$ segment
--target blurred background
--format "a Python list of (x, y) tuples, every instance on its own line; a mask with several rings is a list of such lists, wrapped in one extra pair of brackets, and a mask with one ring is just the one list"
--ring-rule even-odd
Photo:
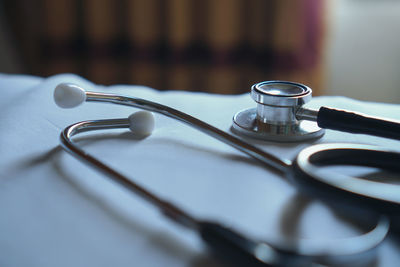
[(301, 82), (313, 87), (314, 95), (343, 95), (364, 100), (399, 103), (400, 97), (400, 8), (400, 0), (171, 0), (0, 0), (0, 72), (29, 74), (43, 76), (66, 72), (75, 73), (100, 84), (142, 84), (162, 90), (184, 90), (231, 94), (247, 92), (252, 84), (259, 81), (280, 79)]

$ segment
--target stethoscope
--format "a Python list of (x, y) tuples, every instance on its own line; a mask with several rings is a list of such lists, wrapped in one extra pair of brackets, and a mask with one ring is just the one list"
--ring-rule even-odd
[[(161, 114), (180, 121), (233, 147), (259, 161), (264, 165), (284, 175), (303, 192), (326, 201), (351, 213), (367, 213), (377, 221), (376, 226), (367, 233), (323, 246), (303, 242), (301, 246), (279, 245), (253, 241), (236, 232), (217, 223), (201, 220), (151, 192), (84, 151), (73, 142), (72, 137), (83, 132), (106, 129), (129, 128), (138, 135), (149, 135), (154, 127), (154, 119), (151, 113), (142, 110), (126, 118), (85, 121), (76, 123), (65, 128), (61, 134), (61, 145), (69, 153), (102, 172), (155, 206), (167, 217), (178, 224), (198, 232), (203, 240), (218, 254), (239, 266), (291, 265), (295, 266), (340, 263), (353, 260), (370, 253), (385, 237), (389, 230), (388, 216), (400, 214), (400, 185), (385, 184), (327, 172), (320, 167), (334, 165), (351, 165), (370, 166), (400, 173), (400, 153), (369, 145), (355, 144), (321, 144), (310, 146), (302, 150), (293, 161), (278, 158), (248, 143), (237, 137), (212, 126), (200, 120), (173, 108), (143, 99), (96, 92), (89, 92), (74, 84), (62, 83), (55, 88), (54, 95), (55, 102), (62, 108), (73, 108), (85, 102), (104, 102), (134, 107)], [(232, 129), (235, 133), (260, 139), (280, 141), (297, 141), (321, 137), (323, 133), (323, 127), (400, 139), (400, 127), (398, 123), (322, 107), (319, 111), (308, 110), (301, 106), (311, 98), (311, 89), (301, 84), (281, 81), (270, 81), (256, 84), (252, 88), (251, 96), (257, 103), (257, 108), (242, 111), (234, 116)]]

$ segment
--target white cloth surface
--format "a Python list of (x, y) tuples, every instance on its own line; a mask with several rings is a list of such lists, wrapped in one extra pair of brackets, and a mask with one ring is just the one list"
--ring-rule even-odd
[[(248, 95), (226, 96), (187, 92), (161, 92), (142, 86), (115, 85), (106, 87), (94, 84), (76, 75), (64, 74), (43, 78), (21, 75), (0, 74), (0, 157), (0, 266), (220, 266), (218, 262), (208, 255), (202, 242), (196, 235), (167, 220), (150, 205), (63, 151), (59, 146), (59, 135), (62, 129), (77, 121), (97, 119), (126, 117), (136, 110), (128, 107), (114, 105), (87, 103), (74, 109), (63, 110), (54, 104), (52, 97), (55, 86), (62, 82), (73, 82), (88, 90), (118, 93), (152, 100), (181, 110), (229, 133), (233, 114), (240, 110), (255, 105)], [(274, 242), (300, 237), (326, 240), (355, 236), (360, 230), (335, 214), (332, 210), (317, 200), (308, 200), (283, 178), (271, 172), (240, 152), (179, 122), (156, 114), (156, 129), (150, 137), (137, 140), (126, 130), (104, 131), (79, 137), (80, 144), (93, 155), (127, 175), (140, 184), (198, 217), (220, 222), (256, 239)], [(315, 97), (310, 106), (327, 105), (400, 120), (400, 105), (361, 102), (343, 97)], [(373, 144), (400, 150), (400, 144), (396, 141), (363, 135), (355, 135), (327, 130), (323, 138), (313, 142), (351, 142)], [(393, 237), (388, 237), (377, 250), (376, 266), (397, 266), (400, 262), (400, 247)], [(280, 144), (247, 140), (281, 158), (292, 159), (302, 149), (312, 143)]]

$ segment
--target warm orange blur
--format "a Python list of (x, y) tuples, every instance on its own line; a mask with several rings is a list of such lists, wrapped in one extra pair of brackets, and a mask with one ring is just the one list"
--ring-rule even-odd
[(316, 95), (323, 79), (322, 62), (323, 44), (325, 28), (323, 16), (325, 11), (325, 1), (319, 0), (206, 0), (202, 1), (190, 0), (133, 0), (129, 1), (117, 0), (85, 0), (81, 1), (65, 0), (14, 0), (3, 4), (7, 23), (10, 27), (16, 50), (22, 62), (22, 73), (44, 76), (67, 72), (76, 73), (99, 84), (114, 84), (118, 83), (141, 84), (160, 89), (173, 89), (211, 92), (220, 93), (240, 93), (247, 92), (251, 84), (264, 80), (288, 80), (305, 83), (314, 89)]

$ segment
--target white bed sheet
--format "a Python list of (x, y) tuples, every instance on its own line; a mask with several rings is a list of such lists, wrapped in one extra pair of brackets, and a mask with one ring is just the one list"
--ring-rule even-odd
[[(174, 91), (162, 92), (142, 86), (123, 85), (107, 86), (96, 85), (76, 75), (62, 74), (47, 78), (0, 74), (0, 157), (0, 266), (221, 266), (218, 262), (208, 255), (204, 246), (196, 235), (167, 220), (151, 206), (64, 152), (59, 148), (59, 135), (61, 130), (74, 122), (93, 119), (126, 117), (136, 110), (128, 107), (102, 104), (87, 103), (75, 109), (65, 110), (58, 108), (52, 101), (53, 88), (60, 82), (74, 82), (89, 90), (113, 92), (149, 99), (177, 108), (229, 132), (232, 115), (237, 111), (254, 105), (249, 95), (229, 96)], [(156, 131), (149, 137), (140, 141), (124, 130), (109, 131), (82, 137), (80, 143), (91, 153), (143, 185), (198, 217), (215, 220), (257, 239), (275, 242), (299, 237), (320, 239), (341, 238), (356, 235), (359, 230), (341, 218), (321, 202), (305, 198), (284, 179), (269, 171), (239, 152), (172, 119), (156, 114)], [(324, 104), (366, 113), (400, 119), (400, 105), (362, 102), (342, 97), (316, 97), (310, 105), (316, 107)], [(399, 142), (381, 138), (343, 133), (327, 130), (325, 136), (316, 142), (350, 142), (375, 144), (400, 150)], [(400, 262), (399, 243), (391, 236), (378, 248), (375, 266), (397, 266)], [(278, 156), (291, 159), (310, 142), (300, 144), (252, 143)]]

